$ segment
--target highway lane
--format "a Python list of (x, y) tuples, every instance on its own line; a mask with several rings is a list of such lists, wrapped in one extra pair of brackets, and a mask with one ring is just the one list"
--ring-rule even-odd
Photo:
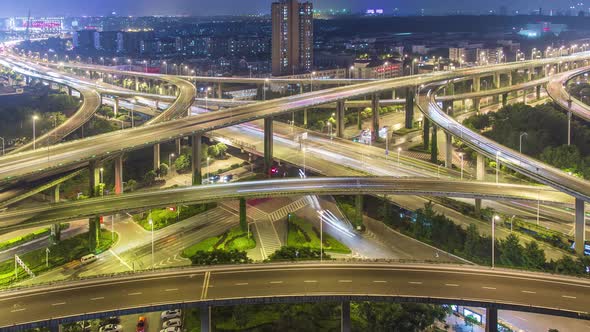
[(10, 314), (0, 315), (0, 328), (37, 321), (62, 320), (88, 317), (92, 314), (96, 316), (139, 312), (142, 308), (171, 307), (186, 304), (200, 304), (204, 305), (299, 301), (304, 299), (317, 300), (322, 297), (338, 301), (339, 297), (350, 300), (415, 300), (425, 302), (470, 304), (478, 307), (490, 303), (498, 308), (555, 314), (588, 319), (587, 309), (590, 304), (590, 281), (562, 276), (479, 267), (410, 264), (360, 263), (300, 263), (194, 268), (161, 272), (157, 271), (133, 275), (67, 282), (18, 290), (0, 292), (0, 303)]
[[(201, 133), (274, 115), (281, 114), (341, 100), (364, 96), (409, 85), (419, 86), (430, 82), (461, 77), (468, 75), (483, 75), (499, 71), (514, 70), (519, 68), (558, 63), (562, 61), (585, 60), (589, 56), (588, 52), (573, 56), (536, 60), (532, 62), (522, 62), (464, 69), (451, 72), (440, 72), (376, 82), (362, 83), (355, 85), (324, 90), (235, 108), (228, 110), (193, 118), (170, 121), (162, 127), (139, 128), (120, 133), (103, 135), (76, 142), (69, 146), (61, 145), (59, 151), (48, 151), (53, 158), (47, 162), (41, 162), (32, 154), (19, 156), (18, 160), (11, 160), (9, 156), (0, 159), (0, 181), (9, 181), (24, 174), (43, 172), (49, 169), (62, 166), (75, 161), (103, 157), (115, 150), (119, 152), (132, 150), (147, 145), (197, 133)], [(539, 170), (523, 167), (518, 169), (528, 175), (538, 178), (579, 198), (590, 201), (590, 188), (585, 181), (571, 179), (563, 172), (550, 174)], [(528, 166), (536, 162), (521, 158), (520, 162)], [(456, 124), (458, 131), (462, 130), (460, 125)], [(546, 179), (551, 174), (552, 180)], [(553, 181), (556, 177), (560, 181)], [(117, 142), (116, 147), (112, 142)], [(17, 162), (19, 167), (14, 167)]]
[[(513, 201), (517, 200), (547, 203), (556, 203), (571, 204), (573, 198), (547, 187), (489, 183), (470, 181), (452, 181), (424, 178), (357, 177), (345, 178), (323, 178), (286, 179), (233, 183), (215, 185), (174, 188), (156, 191), (139, 192), (113, 196), (68, 202), (45, 204), (8, 210), (0, 214), (0, 224), (4, 232), (32, 225), (40, 225), (94, 216), (164, 207), (175, 204), (194, 204), (231, 199), (306, 195), (311, 194), (323, 195), (382, 194), (475, 198)], [(26, 219), (28, 223), (21, 223)]]

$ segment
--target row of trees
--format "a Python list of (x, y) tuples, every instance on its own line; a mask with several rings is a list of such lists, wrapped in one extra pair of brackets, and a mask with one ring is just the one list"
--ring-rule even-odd
[[(491, 250), (492, 240), (490, 236), (480, 234), (476, 226), (471, 224), (466, 230), (445, 216), (434, 212), (432, 203), (427, 203), (424, 208), (416, 211), (415, 215), (409, 216), (393, 211), (394, 207), (389, 202), (385, 202), (379, 213), (383, 221), (388, 225), (423, 242), (428, 243), (441, 249), (482, 265), (491, 265)], [(587, 276), (586, 267), (590, 265), (590, 257), (580, 257), (575, 259), (569, 255), (565, 255), (558, 260), (547, 260), (544, 251), (535, 240), (523, 244), (517, 235), (511, 234), (504, 239), (495, 241), (495, 264), (501, 266), (580, 276)]]
[(520, 147), (521, 134), (527, 133), (522, 138), (522, 149), (523, 153), (530, 155), (542, 161), (584, 178), (590, 179), (590, 129), (587, 124), (572, 120), (572, 146), (567, 146), (567, 115), (560, 110), (558, 106), (552, 103), (548, 103), (534, 107), (522, 104), (508, 105), (495, 113), (491, 113), (475, 115), (465, 120), (464, 124), (474, 130), (482, 131), (485, 136), (495, 141), (518, 151)]

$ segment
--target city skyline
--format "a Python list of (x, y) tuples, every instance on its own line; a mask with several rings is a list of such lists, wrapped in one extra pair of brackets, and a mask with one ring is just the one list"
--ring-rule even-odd
[[(172, 0), (165, 2), (150, 0), (143, 0), (140, 7), (128, 0), (90, 0), (83, 3), (70, 0), (55, 0), (51, 1), (33, 0), (18, 1), (5, 5), (0, 16), (25, 16), (30, 8), (33, 16), (47, 16), (51, 15), (70, 16), (101, 16), (108, 15), (114, 12), (121, 15), (141, 16), (146, 15), (186, 15), (197, 16), (220, 15), (256, 14), (269, 14), (271, 0), (253, 0), (246, 2), (231, 0), (222, 0), (211, 3), (201, 0)], [(313, 1), (315, 9), (333, 9), (346, 8), (358, 13), (368, 8), (382, 8), (386, 13), (392, 13), (397, 8), (403, 14), (417, 13), (424, 8), (426, 14), (462, 11), (475, 12), (498, 11), (500, 7), (505, 6), (509, 12), (515, 10), (529, 11), (541, 7), (548, 10), (553, 9), (563, 10), (570, 6), (574, 6), (575, 11), (588, 9), (576, 2), (568, 0), (560, 0), (549, 2), (520, 0), (514, 1), (499, 1), (492, 4), (482, 0), (471, 1), (453, 0), (445, 2), (444, 8), (440, 8), (439, 3), (432, 0), (420, 0), (406, 4), (402, 2), (392, 3), (386, 0), (372, 0), (368, 1), (350, 0), (323, 0)]]

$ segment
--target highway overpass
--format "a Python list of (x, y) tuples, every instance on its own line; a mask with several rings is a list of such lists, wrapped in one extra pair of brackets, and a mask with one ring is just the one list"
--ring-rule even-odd
[(480, 267), (445, 265), (347, 262), (315, 263), (291, 263), (285, 264), (270, 264), (192, 268), (164, 271), (157, 271), (65, 282), (0, 292), (0, 302), (6, 314), (0, 315), (0, 328), (29, 328), (48, 325), (54, 328), (60, 323), (173, 308), (202, 307), (226, 305), (329, 301), (333, 302), (354, 301), (409, 302), (464, 305), (531, 312), (586, 319), (590, 317), (587, 310), (590, 305), (590, 280), (538, 273)]

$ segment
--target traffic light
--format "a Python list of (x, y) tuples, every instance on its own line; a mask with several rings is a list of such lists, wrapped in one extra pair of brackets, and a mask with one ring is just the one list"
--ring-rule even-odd
[(104, 216), (100, 216), (99, 218), (100, 224), (103, 224), (104, 222)]

